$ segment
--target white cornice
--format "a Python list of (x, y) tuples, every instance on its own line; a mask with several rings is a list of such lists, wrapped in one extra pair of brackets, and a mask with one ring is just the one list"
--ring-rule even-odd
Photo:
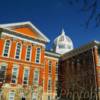
[(47, 55), (55, 58), (59, 58), (60, 56), (60, 54), (54, 53), (55, 52), (45, 51), (45, 55), (47, 56)]
[(36, 25), (34, 25), (29, 21), (25, 22), (21, 22), (8, 24), (0, 24), (0, 27), (10, 29), (10, 27), (14, 27), (22, 25), (30, 25), (39, 35), (43, 37), (46, 42), (50, 42), (50, 40), (40, 31), (34, 26)]
[(45, 58), (55, 60), (57, 60), (58, 62), (59, 58), (58, 58), (47, 56), (45, 54)]
[(2, 31), (2, 36), (5, 35), (18, 39), (22, 39), (21, 40), (29, 42), (35, 44), (40, 45), (44, 47), (45, 47), (45, 44), (37, 42), (37, 41), (27, 39), (23, 37), (14, 35), (13, 34), (9, 34), (6, 32), (7, 33), (3, 32)]

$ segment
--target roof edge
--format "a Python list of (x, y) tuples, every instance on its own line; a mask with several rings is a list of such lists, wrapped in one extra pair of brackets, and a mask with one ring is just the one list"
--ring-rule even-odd
[(92, 41), (89, 43), (82, 46), (78, 48), (76, 48), (67, 53), (66, 53), (63, 55), (61, 57), (62, 60), (69, 58), (83, 52), (92, 48), (95, 46), (96, 46), (100, 45), (100, 42), (96, 40), (95, 40), (93, 41)]
[(35, 28), (35, 31), (43, 37), (46, 41), (47, 42), (49, 43), (50, 42), (49, 38), (46, 37), (39, 29), (34, 26), (36, 25), (34, 25), (29, 21), (25, 21), (27, 22), (20, 22), (7, 24), (0, 24), (1, 29), (2, 28), (6, 28), (9, 29), (9, 27), (13, 26), (22, 25), (29, 24), (34, 30)]

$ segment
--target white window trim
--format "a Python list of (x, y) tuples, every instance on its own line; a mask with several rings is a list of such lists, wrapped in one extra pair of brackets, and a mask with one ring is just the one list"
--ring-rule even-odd
[[(50, 97), (50, 100), (51, 100), (51, 96), (49, 94), (48, 97)], [(49, 100), (49, 99), (48, 98), (48, 100)]]
[(1, 70), (1, 66), (6, 66), (5, 77), (6, 80), (7, 69), (8, 65), (7, 63), (0, 63), (0, 68)]
[(15, 98), (15, 92), (9, 92), (9, 100), (10, 100), (10, 93), (14, 93), (14, 100)]
[[(42, 48), (38, 47), (36, 49), (35, 61), (36, 64), (40, 64), (41, 62), (41, 49)], [(37, 49), (40, 48), (40, 54), (39, 59), (39, 63), (36, 62), (37, 58), (36, 60), (37, 56)]]
[[(22, 83), (24, 85), (28, 85), (29, 83), (29, 79), (30, 71), (29, 67), (25, 67), (24, 70), (23, 74), (23, 78)], [(24, 81), (24, 77), (25, 69), (29, 70), (28, 71), (28, 75), (27, 84), (25, 84), (23, 83)]]
[[(12, 72), (11, 79), (11, 84), (17, 84), (18, 80), (19, 69), (19, 65), (14, 64), (12, 68)], [(13, 72), (13, 68), (18, 68), (17, 74), (16, 77), (16, 83), (12, 83), (12, 78)]]
[[(30, 45), (28, 45), (26, 50), (25, 59), (25, 61), (31, 61), (32, 57), (32, 46)], [(30, 55), (30, 60), (28, 60), (26, 59), (27, 57), (28, 46), (31, 46)]]
[[(18, 60), (20, 60), (21, 59), (22, 47), (22, 43), (18, 42), (17, 41), (16, 46), (15, 53), (15, 57), (14, 58)], [(20, 54), (19, 55), (19, 59), (16, 58), (17, 46), (18, 43), (20, 43), (21, 45)]]
[(35, 92), (33, 92), (32, 95), (32, 100), (33, 100), (34, 94), (36, 95), (36, 100), (38, 99), (38, 94)]
[[(52, 78), (50, 76), (48, 79), (48, 83), (47, 87), (48, 93), (52, 91)], [(50, 80), (51, 80), (50, 89), (51, 90), (48, 89), (49, 81)]]
[[(11, 40), (9, 39), (6, 39), (3, 47), (3, 51), (2, 55), (3, 57), (7, 57), (7, 59), (10, 55), (11, 47), (12, 43)], [(10, 42), (8, 53), (8, 56), (4, 56), (5, 47), (6, 43), (7, 40), (9, 40)]]
[[(48, 63), (48, 74), (53, 74), (52, 73), (52, 61), (49, 60)], [(51, 67), (50, 65), (51, 69), (51, 72), (49, 73), (49, 65), (51, 61)]]
[(13, 34), (9, 34), (4, 32), (2, 32), (2, 35), (6, 36), (4, 35), (8, 36), (13, 37), (17, 39), (24, 40), (22, 41), (27, 41), (36, 45), (40, 45), (44, 47), (45, 49), (45, 44), (43, 43), (37, 42), (33, 40), (25, 39), (24, 37), (20, 37)]
[[(34, 73), (33, 80), (33, 84), (37, 85), (39, 84), (39, 80), (40, 72), (38, 68), (36, 68), (35, 67), (34, 71), (33, 75)], [(38, 71), (38, 78), (37, 82), (34, 82), (35, 71)], [(36, 83), (37, 83), (38, 84), (36, 84)]]

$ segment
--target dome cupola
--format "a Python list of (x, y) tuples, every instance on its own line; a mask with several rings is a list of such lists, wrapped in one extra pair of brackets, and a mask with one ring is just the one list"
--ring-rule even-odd
[(73, 49), (73, 45), (72, 41), (69, 37), (65, 35), (65, 32), (63, 28), (61, 33), (54, 41), (53, 49), (56, 53), (63, 54), (72, 50)]

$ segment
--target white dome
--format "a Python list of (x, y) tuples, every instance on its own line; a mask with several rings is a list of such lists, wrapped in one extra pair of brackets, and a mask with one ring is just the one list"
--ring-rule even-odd
[(73, 45), (72, 41), (69, 37), (65, 35), (64, 29), (63, 28), (61, 35), (58, 36), (54, 41), (53, 49), (56, 53), (63, 54), (72, 50), (73, 49)]

